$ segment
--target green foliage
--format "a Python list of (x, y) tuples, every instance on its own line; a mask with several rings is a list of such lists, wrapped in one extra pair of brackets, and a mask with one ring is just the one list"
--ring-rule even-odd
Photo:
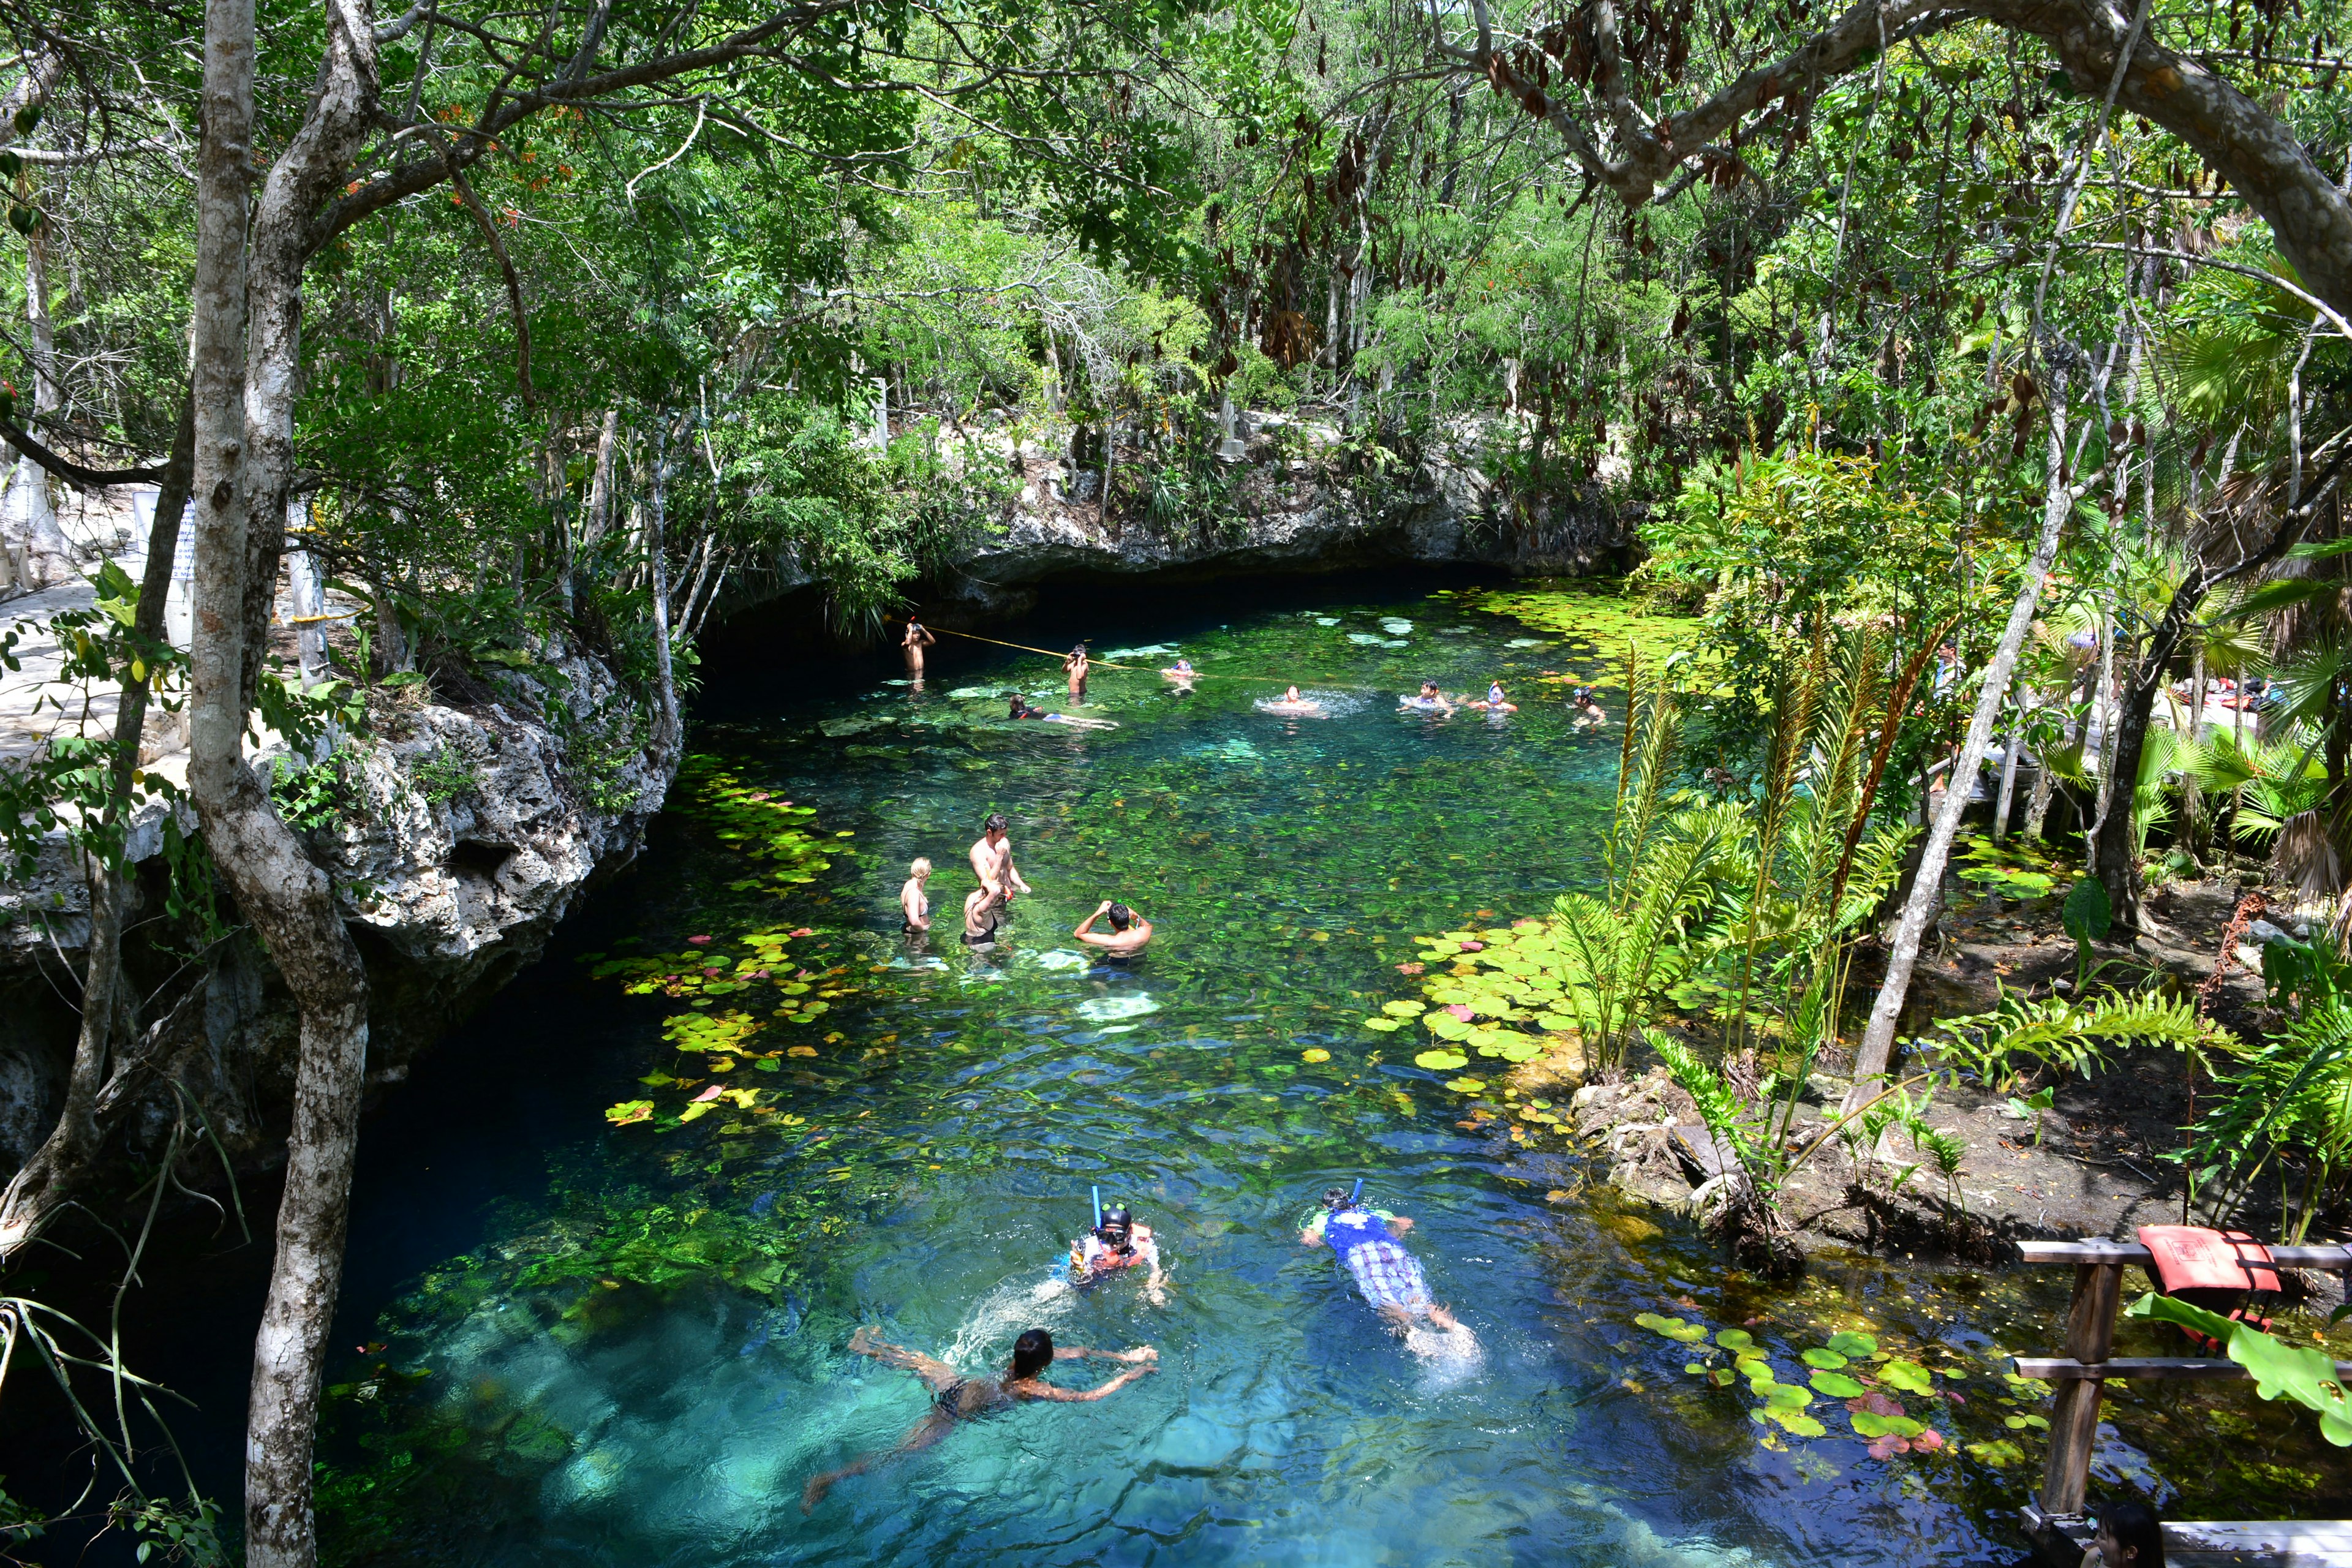
[(306, 767), (282, 753), (272, 765), (271, 797), (280, 819), (300, 832), (317, 832), (334, 826), (346, 808), (346, 792), (340, 759), (332, 757)]
[(407, 771), (412, 784), (426, 802), (438, 807), (478, 789), (480, 780), (475, 763), (462, 749), (442, 742), (429, 753), (411, 763)]
[[(2245, 1200), (2262, 1172), (2275, 1162), (2279, 1166), (2284, 1238), (2299, 1243), (2318, 1213), (2333, 1200), (2352, 1171), (2352, 1012), (2337, 997), (2331, 984), (2326, 990), (2314, 986), (2304, 1013), (2284, 1031), (2244, 1051), (2217, 1074), (2220, 1096), (2198, 1121), (2187, 1156), (2195, 1183), (2218, 1183), (2214, 1199), (2232, 1208)], [(2299, 1166), (2300, 1182), (2290, 1179), (2289, 1165)]]
[(2110, 994), (2085, 1001), (2061, 996), (2034, 999), (2003, 986), (1994, 1011), (1937, 1020), (1944, 1038), (1937, 1042), (1945, 1058), (1997, 1091), (2005, 1091), (2026, 1072), (2051, 1067), (2087, 1077), (2105, 1062), (2105, 1050), (2130, 1041), (2161, 1044), (2193, 1052), (2226, 1047), (2231, 1037), (2218, 1026), (2200, 1016), (2193, 998), (2169, 998), (2157, 994)]
[(2288, 1344), (2252, 1324), (2219, 1314), (2171, 1297), (2149, 1292), (2123, 1310), (2126, 1317), (2175, 1323), (2222, 1345), (2227, 1357), (2245, 1369), (2255, 1384), (2258, 1395), (2268, 1402), (2284, 1398), (2315, 1412), (2324, 1438), (2336, 1447), (2352, 1447), (2352, 1401), (2339, 1379), (2334, 1359), (2326, 1351)]

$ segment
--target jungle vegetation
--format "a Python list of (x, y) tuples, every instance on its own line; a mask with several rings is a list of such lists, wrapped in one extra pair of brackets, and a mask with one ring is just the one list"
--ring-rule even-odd
[[(1856, 1061), (1858, 1087), (1882, 1072), (1968, 793), (1932, 779), (1973, 779), (1996, 736), (2041, 756), (2022, 831), (2042, 836), (2054, 799), (2076, 805), (2107, 922), (2138, 925), (2148, 870), (2269, 855), (2312, 893), (2336, 891), (2352, 805), (2352, 700), (2339, 542), (2352, 271), (2340, 6), (2248, 0), (2176, 9), (2096, 0), (1725, 4), (1185, 0), (556, 0), (525, 10), (441, 0), (381, 12), (368, 0), (6, 0), (5, 369), (8, 579), (36, 584), (79, 568), (49, 514), (58, 486), (161, 483), (145, 581), (110, 580), (78, 657), (129, 696), (114, 734), (10, 771), (0, 822), (15, 849), (63, 821), (90, 859), (95, 916), (82, 1035), (58, 1134), (8, 1191), (0, 1235), (19, 1247), (88, 1176), (109, 1083), (133, 1066), (136, 1020), (115, 993), (126, 812), (165, 786), (136, 763), (148, 704), (186, 708), (191, 745), (191, 900), (262, 942), (302, 1008), (302, 1064), (253, 1405), (242, 1551), (257, 1565), (312, 1562), (310, 1436), (355, 1141), (368, 984), (328, 880), (240, 750), (252, 714), (298, 740), (361, 745), (389, 691), (595, 653), (633, 694), (593, 742), (675, 760), (696, 632), (730, 598), (814, 582), (840, 626), (867, 629), (1039, 485), (1097, 526), (1204, 539), (1233, 526), (1239, 470), (1218, 454), (1271, 432), (1335, 488), (1423, 484), (1449, 462), (1481, 475), (1482, 525), (1540, 555), (1639, 527), (1635, 586), (1706, 616), (1706, 656), (1655, 693), (1625, 851), (1736, 865), (1745, 891), (1717, 915), (1801, 1041), (1835, 1040), (1859, 893), (1920, 855)], [(2242, 1079), (2294, 1112), (2215, 1121), (2211, 1137), (2269, 1149), (2289, 1125), (2336, 1128), (2313, 1180), (2335, 1181), (2343, 1124), (2311, 1074), (2347, 1071), (2330, 989)], [(1650, 800), (1679, 714), (1722, 734), (1754, 819), (1745, 838)], [(356, 630), (279, 668), (267, 626), (282, 570), (364, 605)], [(2251, 731), (2158, 722), (2181, 676), (2269, 672), (2282, 701)], [(1619, 888), (1565, 915), (1592, 967), (1630, 948), (1622, 921), (1691, 918)], [(203, 1506), (135, 1495), (125, 1515), (167, 1552), (213, 1552)], [(162, 599), (188, 497), (197, 633), (184, 656), (161, 637)], [(1622, 975), (1584, 996), (1597, 1040), (1629, 1049), (1654, 977)]]

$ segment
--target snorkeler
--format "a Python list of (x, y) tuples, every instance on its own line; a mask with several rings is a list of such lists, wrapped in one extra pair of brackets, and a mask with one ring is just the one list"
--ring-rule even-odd
[(1086, 687), (1089, 667), (1089, 663), (1085, 642), (1076, 644), (1063, 664), (1066, 679), (1069, 699), (1074, 706), (1085, 705), (1086, 700)]
[(923, 649), (936, 644), (936, 635), (910, 616), (901, 644), (908, 674), (915, 677), (920, 677), (925, 668)]
[(1347, 1191), (1333, 1186), (1323, 1196), (1324, 1208), (1300, 1235), (1304, 1246), (1329, 1245), (1339, 1257), (1366, 1299), (1396, 1332), (1406, 1332), (1419, 1318), (1451, 1331), (1460, 1326), (1450, 1311), (1431, 1299), (1419, 1261), (1399, 1243), (1414, 1222), (1384, 1210), (1367, 1210), (1357, 1205)]
[(907, 934), (913, 935), (927, 931), (930, 929), (928, 900), (925, 884), (933, 868), (932, 864), (927, 858), (919, 857), (910, 863), (908, 879), (902, 887), (899, 898)]
[(1471, 708), (1488, 711), (1513, 712), (1517, 710), (1517, 705), (1507, 700), (1503, 689), (1498, 682), (1490, 682), (1489, 691), (1484, 700), (1472, 701), (1466, 705)]
[(1028, 703), (1018, 691), (1007, 693), (1009, 707), (1007, 719), (1054, 722), (1085, 729), (1106, 730), (1119, 727), (1113, 721), (1080, 718), (1045, 710)]
[(1575, 688), (1570, 696), (1569, 706), (1575, 716), (1573, 727), (1579, 729), (1604, 727), (1609, 721), (1607, 715), (1595, 700), (1596, 688), (1587, 685)]
[(1134, 1224), (1130, 1211), (1120, 1205), (1104, 1211), (1095, 1230), (1073, 1242), (1070, 1258), (1071, 1283), (1083, 1286), (1102, 1280), (1118, 1270), (1141, 1266), (1149, 1267), (1144, 1291), (1154, 1305), (1165, 1304), (1164, 1279), (1155, 1237), (1150, 1227)]
[[(958, 1421), (996, 1413), (1024, 1401), (1088, 1402), (1099, 1400), (1155, 1370), (1159, 1352), (1149, 1345), (1122, 1352), (1072, 1347), (1056, 1349), (1047, 1331), (1032, 1328), (1018, 1338), (1003, 1374), (963, 1376), (940, 1360), (880, 1341), (870, 1328), (861, 1327), (852, 1335), (847, 1348), (893, 1367), (913, 1372), (933, 1394), (934, 1405), (894, 1450), (862, 1457), (847, 1466), (813, 1477), (804, 1486), (803, 1513), (811, 1512), (835, 1483), (899, 1456), (921, 1450), (940, 1441)], [(1069, 1391), (1044, 1383), (1041, 1375), (1053, 1363), (1090, 1357), (1126, 1363), (1129, 1369), (1091, 1391)]]
[(1401, 696), (1399, 700), (1401, 706), (1414, 710), (1450, 712), (1452, 706), (1444, 696), (1434, 680), (1423, 679), (1418, 696)]
[(1313, 700), (1304, 697), (1297, 684), (1290, 684), (1281, 699), (1263, 700), (1260, 705), (1263, 710), (1270, 712), (1321, 716), (1325, 711), (1323, 706)]
[[(982, 837), (971, 846), (969, 857), (971, 868), (982, 891), (989, 892), (1008, 904), (1013, 893), (1033, 891), (1015, 867), (1008, 834), (1009, 823), (1002, 813), (993, 813), (984, 820)], [(968, 903), (967, 926), (971, 926)]]
[[(1127, 957), (1140, 952), (1150, 941), (1154, 929), (1150, 923), (1124, 904), (1107, 900), (1072, 931), (1076, 940), (1105, 951), (1111, 957)], [(1097, 933), (1091, 929), (1097, 919), (1107, 919), (1110, 928), (1108, 933)]]

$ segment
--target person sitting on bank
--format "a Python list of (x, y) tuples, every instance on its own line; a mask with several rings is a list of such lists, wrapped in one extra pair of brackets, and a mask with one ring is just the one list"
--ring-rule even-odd
[[(802, 1504), (803, 1514), (812, 1511), (835, 1483), (894, 1458), (931, 1447), (960, 1421), (993, 1414), (1024, 1401), (1090, 1402), (1099, 1400), (1155, 1370), (1159, 1352), (1149, 1345), (1124, 1352), (1097, 1351), (1081, 1347), (1056, 1348), (1046, 1330), (1033, 1328), (1020, 1335), (1003, 1374), (964, 1376), (940, 1360), (881, 1341), (870, 1328), (861, 1327), (852, 1335), (847, 1348), (887, 1365), (914, 1373), (933, 1394), (933, 1405), (893, 1450), (864, 1456), (839, 1468), (818, 1475), (806, 1482)], [(1061, 1390), (1043, 1381), (1043, 1374), (1054, 1363), (1091, 1357), (1125, 1363), (1129, 1369), (1091, 1391)]]
[[(1075, 938), (1087, 944), (1103, 950), (1108, 956), (1126, 957), (1140, 952), (1150, 941), (1154, 931), (1151, 923), (1123, 904), (1106, 900), (1072, 931)], [(1111, 929), (1107, 932), (1096, 932), (1091, 929), (1097, 919), (1105, 920)]]
[(1154, 1235), (1149, 1226), (1135, 1225), (1129, 1209), (1116, 1205), (1104, 1211), (1098, 1226), (1073, 1243), (1070, 1259), (1071, 1283), (1083, 1286), (1100, 1281), (1125, 1268), (1148, 1267), (1145, 1292), (1154, 1305), (1165, 1304), (1164, 1277)]

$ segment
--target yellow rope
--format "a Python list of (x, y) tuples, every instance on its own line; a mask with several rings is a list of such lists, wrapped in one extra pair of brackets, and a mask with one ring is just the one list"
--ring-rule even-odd
[[(1185, 679), (1229, 679), (1244, 681), (1256, 681), (1286, 686), (1296, 684), (1328, 689), (1360, 691), (1381, 691), (1386, 688), (1349, 684), (1309, 679), (1302, 682), (1290, 678), (1254, 676), (1195, 671), (1192, 675), (1178, 678)], [(928, 630), (1040, 655), (1058, 660), (1066, 660), (1067, 656), (1045, 649), (936, 626)], [(1126, 669), (1148, 673), (1164, 673), (1155, 668), (1130, 665), (1088, 657), (1089, 668)]]

